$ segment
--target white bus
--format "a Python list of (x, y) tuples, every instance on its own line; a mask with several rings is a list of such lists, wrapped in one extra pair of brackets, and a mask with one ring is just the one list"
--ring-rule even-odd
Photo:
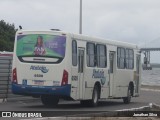
[(130, 103), (131, 97), (139, 96), (140, 91), (141, 75), (140, 51), (136, 45), (118, 41), (108, 40), (81, 35), (57, 31), (50, 30), (46, 31), (29, 31), (21, 30), (16, 33), (13, 59), (12, 90), (14, 94), (25, 95), (36, 97), (40, 97), (43, 104), (47, 106), (53, 106), (57, 105), (60, 99), (75, 100), (80, 101), (81, 104), (86, 105), (96, 106), (99, 99), (123, 99), (123, 103)]

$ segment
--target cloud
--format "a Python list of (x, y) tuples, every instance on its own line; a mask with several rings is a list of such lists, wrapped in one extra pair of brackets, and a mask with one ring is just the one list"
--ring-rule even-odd
[[(78, 24), (77, 26), (78, 20), (78, 9), (76, 10), (77, 5), (78, 7), (78, 2), (77, 4), (72, 0), (69, 2), (62, 0), (61, 1), (61, 2), (58, 0), (34, 0), (18, 0), (18, 2), (14, 2), (10, 0), (6, 1), (1, 2), (3, 3), (2, 5), (0, 2), (0, 11), (5, 11), (1, 15), (1, 17), (9, 22), (13, 22), (17, 27), (20, 23), (23, 27), (23, 28), (30, 29), (45, 29), (58, 28), (70, 31), (75, 31), (75, 26), (77, 27), (76, 29), (78, 29)], [(8, 5), (9, 9), (9, 10), (6, 11), (4, 10), (6, 9)]]
[[(104, 1), (100, 0), (102, 1), (93, 5), (91, 4), (87, 4), (85, 9), (88, 13), (84, 13), (84, 22), (85, 32), (89, 31), (89, 34), (92, 34), (93, 30), (95, 30), (94, 34), (107, 38), (116, 39), (129, 42), (142, 44), (145, 40), (150, 40), (156, 38), (160, 31), (159, 32), (160, 22), (160, 17), (157, 15), (160, 13), (160, 9), (158, 4), (160, 4), (160, 2), (157, 2), (157, 0), (129, 0), (131, 1), (125, 0), (115, 0), (108, 2)], [(90, 32), (89, 28), (91, 28), (92, 32)], [(94, 4), (95, 0), (93, 0), (92, 4), (93, 2)]]
[[(107, 39), (111, 39), (123, 41), (137, 44), (143, 46), (148, 43), (155, 39), (160, 37), (160, 15), (159, 17), (160, 11), (160, 0), (83, 0), (83, 34), (97, 37), (101, 37)], [(0, 0), (0, 19), (3, 19), (8, 22), (13, 23), (18, 27), (18, 25), (22, 25), (24, 29), (46, 29), (57, 28), (62, 30), (71, 32), (78, 33), (79, 27), (79, 4), (80, 0), (13, 0)]]

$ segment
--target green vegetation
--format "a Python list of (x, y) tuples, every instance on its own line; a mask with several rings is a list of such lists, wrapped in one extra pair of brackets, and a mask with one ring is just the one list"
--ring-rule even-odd
[(0, 23), (0, 51), (13, 51), (14, 46), (14, 42), (16, 30), (14, 24), (11, 24), (7, 23), (3, 20), (1, 20)]

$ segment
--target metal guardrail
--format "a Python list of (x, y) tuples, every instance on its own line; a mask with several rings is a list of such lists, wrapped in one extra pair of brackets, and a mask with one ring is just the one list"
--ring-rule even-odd
[(18, 95), (16, 95), (12, 94), (11, 87), (11, 80), (12, 66), (12, 62), (13, 58), (12, 53), (10, 54), (0, 54), (0, 99), (2, 99), (4, 101), (21, 100), (23, 100), (34, 99), (34, 98), (26, 96)]
[(12, 63), (12, 56), (0, 56), (0, 99), (3, 99), (8, 98), (8, 94), (10, 94), (10, 87), (11, 81), (10, 83), (11, 79), (11, 75)]

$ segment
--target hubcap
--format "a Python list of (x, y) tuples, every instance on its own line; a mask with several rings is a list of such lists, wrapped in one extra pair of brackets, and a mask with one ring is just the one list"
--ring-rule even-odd
[(97, 90), (95, 90), (94, 93), (94, 100), (93, 100), (95, 104), (97, 102), (98, 96)]

